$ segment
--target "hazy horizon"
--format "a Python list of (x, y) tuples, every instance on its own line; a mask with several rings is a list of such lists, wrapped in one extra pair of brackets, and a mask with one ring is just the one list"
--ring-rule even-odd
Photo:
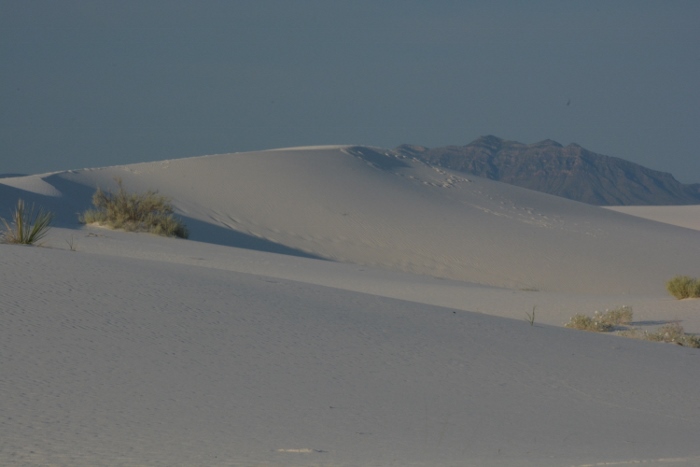
[(391, 148), (404, 143), (427, 146), (464, 145), (487, 134), (528, 144), (550, 138), (564, 145), (576, 143), (594, 152), (622, 158), (672, 175), (683, 183), (700, 183), (700, 160), (693, 140), (700, 129), (700, 55), (699, 4), (691, 1), (491, 2), (340, 2), (272, 0), (198, 3), (186, 1), (60, 2), (0, 0), (0, 54), (5, 65), (1, 78), (0, 149), (3, 155), (0, 173), (36, 173), (214, 154), (308, 145), (355, 144)]

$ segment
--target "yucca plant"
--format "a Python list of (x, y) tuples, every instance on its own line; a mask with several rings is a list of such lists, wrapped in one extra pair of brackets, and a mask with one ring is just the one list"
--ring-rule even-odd
[(50, 228), (50, 224), (54, 217), (53, 213), (46, 211), (42, 208), (35, 212), (34, 204), (28, 209), (22, 199), (19, 199), (10, 223), (2, 217), (0, 219), (4, 225), (4, 231), (1, 237), (3, 243), (8, 243), (32, 245), (42, 239), (48, 232)]

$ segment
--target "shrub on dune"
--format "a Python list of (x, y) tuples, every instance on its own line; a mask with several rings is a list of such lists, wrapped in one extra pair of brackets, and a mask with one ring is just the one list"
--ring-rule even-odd
[(607, 332), (612, 330), (613, 326), (603, 321), (600, 316), (599, 312), (595, 312), (593, 317), (588, 316), (581, 314), (577, 314), (572, 317), (569, 322), (565, 324), (565, 326), (573, 329), (597, 332)]
[(677, 323), (671, 323), (663, 326), (653, 333), (648, 333), (645, 335), (645, 339), (654, 341), (670, 343), (675, 343), (679, 345), (696, 348), (700, 348), (700, 338), (696, 336), (686, 334), (683, 327)]
[(95, 223), (117, 229), (123, 229), (129, 231), (144, 231), (160, 235), (187, 238), (188, 234), (187, 228), (179, 219), (174, 216), (172, 206), (168, 198), (159, 194), (155, 191), (149, 191), (145, 193), (130, 194), (123, 188), (121, 179), (117, 179), (118, 191), (115, 193), (105, 192), (98, 188), (93, 197), (92, 202), (96, 209), (88, 210), (80, 216), (80, 221), (87, 224)]
[(674, 343), (678, 345), (696, 348), (700, 348), (700, 336), (686, 334), (682, 326), (678, 323), (670, 323), (661, 327), (654, 332), (645, 331), (628, 327), (632, 323), (633, 309), (627, 305), (612, 310), (608, 310), (604, 313), (596, 311), (592, 317), (581, 314), (574, 315), (565, 326), (573, 329), (597, 332), (607, 332), (616, 331), (616, 334), (621, 336), (658, 342)]
[(700, 279), (694, 278), (684, 275), (679, 275), (674, 277), (665, 284), (669, 293), (678, 299), (693, 298), (700, 298)]
[(683, 327), (678, 323), (669, 323), (657, 329), (655, 332), (643, 331), (636, 329), (621, 333), (622, 336), (657, 342), (674, 343), (681, 346), (696, 348), (700, 348), (700, 337), (695, 335), (686, 334)]
[(0, 236), (0, 240), (4, 243), (8, 243), (32, 245), (39, 241), (46, 235), (50, 228), (50, 224), (53, 219), (53, 213), (47, 212), (40, 208), (35, 214), (34, 204), (29, 208), (26, 207), (24, 201), (19, 199), (10, 223), (1, 217), (0, 219), (4, 225), (4, 231)]
[(575, 314), (565, 326), (574, 329), (598, 332), (609, 332), (621, 325), (626, 325), (631, 323), (633, 314), (631, 306), (623, 306), (612, 310), (607, 310), (604, 314), (598, 311), (594, 312), (592, 317), (581, 314)]
[(633, 313), (631, 306), (624, 306), (611, 310), (607, 310), (603, 315), (603, 319), (608, 323), (614, 326), (626, 325), (632, 323)]

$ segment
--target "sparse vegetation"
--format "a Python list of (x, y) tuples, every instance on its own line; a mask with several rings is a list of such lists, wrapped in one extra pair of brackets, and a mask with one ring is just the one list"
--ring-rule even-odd
[(624, 306), (611, 310), (607, 310), (604, 314), (596, 310), (592, 317), (581, 314), (575, 314), (565, 326), (571, 328), (581, 330), (597, 332), (609, 332), (614, 330), (621, 325), (631, 324), (633, 312), (631, 307)]
[(696, 348), (700, 348), (700, 338), (690, 335), (685, 334), (684, 329), (679, 323), (671, 323), (663, 326), (654, 333), (647, 333), (644, 339), (654, 341), (672, 343)]
[(602, 313), (596, 311), (592, 317), (581, 314), (574, 315), (565, 326), (574, 329), (598, 332), (606, 332), (617, 331), (616, 334), (621, 336), (658, 342), (674, 343), (678, 345), (696, 348), (700, 348), (700, 336), (686, 334), (682, 326), (678, 323), (669, 323), (652, 332), (627, 327), (632, 323), (633, 312), (631, 307), (624, 306)]
[(4, 230), (0, 236), (1, 243), (9, 243), (30, 245), (34, 244), (40, 240), (47, 234), (50, 229), (50, 224), (54, 217), (53, 213), (46, 211), (41, 208), (35, 212), (34, 205), (27, 209), (23, 200), (19, 199), (10, 223), (3, 218), (0, 219), (4, 225)]
[(669, 293), (678, 299), (693, 298), (700, 298), (700, 279), (684, 275), (679, 275), (674, 277), (665, 284)]
[(673, 343), (678, 345), (696, 348), (700, 348), (700, 337), (693, 335), (686, 334), (683, 327), (678, 323), (670, 323), (661, 327), (655, 332), (640, 331), (636, 329), (631, 330), (620, 333), (622, 336), (646, 340), (658, 342)]
[(92, 202), (96, 209), (88, 210), (80, 216), (80, 222), (88, 224), (95, 223), (117, 229), (123, 229), (129, 231), (144, 231), (165, 236), (188, 237), (188, 231), (183, 222), (174, 216), (172, 206), (168, 198), (159, 194), (155, 191), (137, 194), (128, 194), (123, 187), (121, 179), (117, 179), (118, 190), (116, 193), (104, 192), (99, 187), (93, 196)]
[(603, 315), (603, 319), (607, 322), (616, 327), (618, 326), (630, 324), (632, 322), (633, 314), (632, 308), (628, 306), (624, 306), (611, 310), (607, 310)]
[(595, 312), (593, 317), (581, 314), (577, 314), (572, 317), (569, 322), (565, 324), (565, 326), (573, 329), (596, 332), (608, 332), (613, 330), (613, 326), (602, 321), (601, 316), (599, 312)]

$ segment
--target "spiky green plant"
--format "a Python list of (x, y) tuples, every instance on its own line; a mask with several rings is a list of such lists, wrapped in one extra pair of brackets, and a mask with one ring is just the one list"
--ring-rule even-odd
[(130, 194), (123, 188), (121, 179), (116, 179), (118, 189), (117, 193), (105, 192), (98, 188), (93, 197), (92, 202), (96, 209), (86, 211), (79, 219), (83, 223), (96, 223), (108, 226), (112, 228), (130, 231), (145, 231), (164, 236), (188, 237), (188, 231), (184, 224), (174, 216), (172, 207), (169, 198), (158, 194), (155, 190), (139, 194)]
[(4, 225), (4, 231), (1, 236), (2, 243), (7, 243), (33, 245), (40, 240), (47, 234), (50, 229), (50, 224), (54, 217), (53, 213), (46, 211), (42, 208), (35, 212), (34, 204), (29, 209), (21, 198), (19, 199), (10, 223), (2, 217), (0, 219)]
[(532, 313), (528, 313), (526, 312), (527, 319), (531, 326), (534, 326), (535, 318), (535, 312), (536, 306), (533, 306)]

